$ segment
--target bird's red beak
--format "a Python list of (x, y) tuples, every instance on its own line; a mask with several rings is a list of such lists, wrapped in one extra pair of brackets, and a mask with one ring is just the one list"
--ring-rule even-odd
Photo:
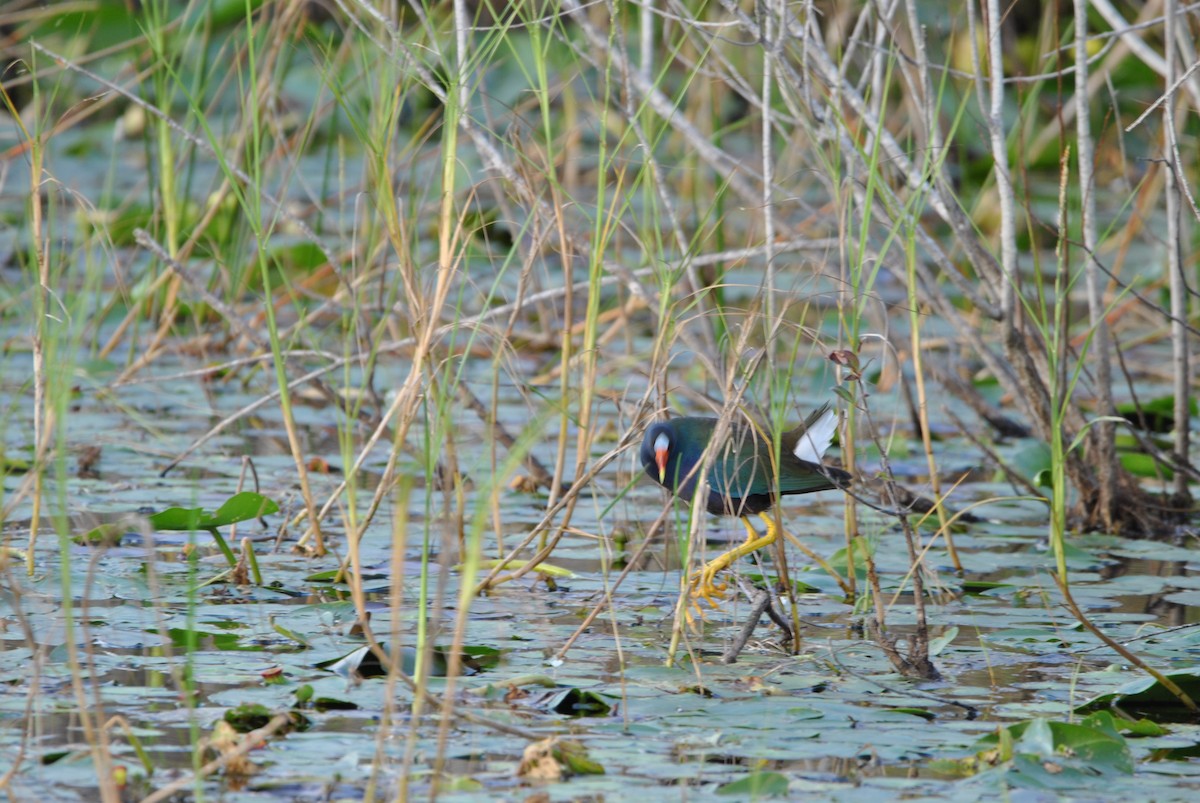
[(655, 456), (656, 462), (659, 472), (659, 482), (665, 486), (667, 459), (668, 461), (668, 450), (665, 448), (655, 449)]

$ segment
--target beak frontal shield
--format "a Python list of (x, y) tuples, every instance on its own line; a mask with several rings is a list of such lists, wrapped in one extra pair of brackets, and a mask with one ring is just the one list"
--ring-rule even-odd
[(666, 433), (660, 433), (654, 443), (655, 455), (655, 459), (658, 470), (659, 483), (667, 488), (666, 482), (667, 464), (670, 441)]

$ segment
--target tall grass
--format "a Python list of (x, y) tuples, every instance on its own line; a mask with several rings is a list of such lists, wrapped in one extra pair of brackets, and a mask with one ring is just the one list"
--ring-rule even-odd
[[(836, 394), (843, 402), (842, 459), (862, 477), (846, 507), (843, 584), (897, 670), (931, 677), (926, 610), (932, 549), (963, 571), (950, 534), (956, 481), (939, 463), (937, 383), (992, 421), (1001, 413), (971, 379), (986, 373), (1005, 393), (1004, 404), (1051, 447), (1052, 493), (1046, 507), (1064, 593), (1070, 593), (1062, 545), (1072, 525), (1153, 533), (1170, 519), (1118, 463), (1116, 401), (1134, 393), (1117, 378), (1122, 332), (1107, 317), (1134, 290), (1147, 316), (1171, 329), (1177, 438), (1169, 461), (1176, 504), (1188, 505), (1188, 337), (1195, 332), (1181, 252), (1195, 205), (1179, 203), (1195, 159), (1192, 120), (1174, 117), (1192, 83), (1180, 82), (1173, 43), (1164, 62), (1163, 145), (1125, 124), (1125, 103), (1101, 115), (1094, 77), (1137, 57), (1154, 67), (1138, 29), (1119, 22), (1100, 40), (1045, 12), (1043, 47), (1074, 56), (1030, 61), (1006, 49), (1000, 3), (960, 4), (936, 18), (924, 3), (762, 3), (753, 15), (742, 4), (590, 5), (412, 3), (390, 13), (368, 2), (341, 5), (328, 21), (307, 19), (304, 4), (249, 4), (232, 19), (205, 5), (152, 4), (109, 57), (93, 57), (82, 31), (103, 31), (104, 20), (76, 19), (78, 38), (57, 36), (52, 7), (21, 22), (38, 40), (23, 45), (33, 112), (9, 103), (31, 196), (22, 234), (31, 366), (32, 472), (5, 507), (5, 519), (28, 521), (27, 572), (37, 570), (38, 534), (52, 519), (67, 554), (69, 370), (81, 353), (125, 355), (113, 392), (150, 378), (166, 351), (190, 343), (204, 372), (253, 389), (259, 399), (236, 410), (214, 403), (224, 420), (184, 454), (212, 460), (211, 437), (262, 409), (278, 415), (295, 478), (280, 543), (317, 561), (331, 551), (361, 623), (371, 628), (362, 545), (390, 544), (389, 638), (372, 640), (411, 702), (407, 715), (389, 707), (385, 725), (409, 729), (403, 758), (389, 762), (382, 732), (371, 795), (404, 797), (426, 715), (438, 711), (431, 789), (441, 781), (451, 726), (465, 716), (455, 692), (477, 597), (502, 582), (523, 582), (564, 545), (611, 538), (617, 466), (628, 469), (645, 423), (667, 412), (699, 411), (759, 422), (775, 444), (810, 408)], [(96, 264), (59, 250), (66, 217), (92, 200), (59, 190), (58, 152), (48, 148), (69, 108), (97, 91), (111, 104), (146, 113), (139, 203), (114, 209), (111, 229), (81, 236), (112, 264)], [(1139, 212), (1166, 207), (1169, 309), (1148, 300), (1157, 280), (1103, 265), (1118, 246), (1125, 204), (1097, 204), (1102, 160), (1142, 195)], [(688, 575), (704, 560), (711, 523), (699, 505), (660, 516), (682, 556), (675, 624), (663, 658), (685, 649), (698, 676), (705, 670), (689, 620)], [(931, 498), (936, 527), (912, 516), (886, 456), (893, 441), (919, 438), (926, 477), (907, 478)], [(306, 426), (308, 387), (336, 420), (341, 480), (321, 476)], [(106, 738), (88, 713), (82, 670), (76, 694), (105, 799), (115, 799)], [(898, 590), (913, 590), (917, 634), (901, 656), (887, 618)], [(882, 580), (875, 558), (896, 518), (906, 539), (907, 573)], [(509, 532), (513, 483), (539, 511), (536, 524)], [(1056, 147), (1063, 158), (1047, 196), (1035, 161)], [(1047, 228), (1060, 248), (1053, 271), (1043, 271), (1037, 249)], [(1187, 41), (1196, 19), (1171, 16), (1165, 42)], [(1161, 154), (1167, 164), (1142, 171), (1125, 156), (1131, 149)], [(434, 646), (449, 648), (448, 678), (430, 676)], [(422, 659), (407, 673), (396, 656), (410, 641)], [(788, 553), (781, 546), (769, 568), (788, 581)], [(199, 793), (205, 764), (196, 736), (193, 766)], [(587, 623), (620, 594), (617, 577)], [(1093, 58), (1094, 46), (1115, 40), (1127, 45)], [(125, 319), (101, 329), (95, 310)], [(860, 517), (865, 502), (893, 518)]]

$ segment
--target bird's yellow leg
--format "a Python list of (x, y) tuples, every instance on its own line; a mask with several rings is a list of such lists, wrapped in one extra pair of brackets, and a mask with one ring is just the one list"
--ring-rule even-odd
[(759, 538), (757, 531), (753, 527), (748, 517), (741, 517), (740, 520), (745, 527), (747, 534), (747, 544)]
[(764, 515), (762, 517), (767, 525), (767, 532), (759, 537), (747, 517), (741, 517), (748, 534), (747, 542), (724, 553), (706, 564), (691, 577), (690, 584), (690, 593), (693, 598), (701, 598), (708, 602), (711, 607), (717, 608), (727, 586), (723, 583), (719, 585), (714, 582), (716, 574), (729, 566), (735, 561), (764, 547), (774, 543), (778, 539), (779, 531), (772, 519)]

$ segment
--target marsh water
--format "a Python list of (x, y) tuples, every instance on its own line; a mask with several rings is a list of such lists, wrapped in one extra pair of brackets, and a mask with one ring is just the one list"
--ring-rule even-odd
[[(606, 771), (548, 787), (554, 797), (617, 799), (654, 786), (670, 799), (705, 799), (729, 783), (768, 771), (787, 775), (790, 793), (868, 800), (886, 794), (984, 799), (995, 792), (986, 775), (958, 780), (937, 761), (972, 755), (976, 740), (1003, 724), (1038, 717), (1069, 719), (1077, 705), (1139, 678), (1065, 611), (1051, 576), (1044, 503), (1018, 499), (1001, 483), (971, 482), (955, 492), (954, 504), (995, 499), (975, 509), (979, 520), (953, 534), (966, 574), (957, 576), (939, 543), (930, 548), (929, 615), (934, 637), (950, 635), (934, 659), (944, 679), (919, 682), (897, 676), (861, 628), (865, 607), (849, 604), (828, 576), (793, 555), (791, 575), (809, 590), (795, 597), (804, 631), (798, 656), (781, 649), (779, 631), (765, 619), (735, 664), (720, 664), (720, 653), (741, 627), (748, 605), (735, 595), (688, 638), (674, 666), (665, 666), (681, 572), (671, 523), (617, 589), (610, 587), (665, 504), (661, 491), (639, 476), (630, 452), (592, 482), (551, 562), (573, 572), (550, 585), (531, 575), (473, 599), (466, 617), (465, 645), (493, 660), (456, 684), (457, 706), (546, 735), (570, 733)], [(34, 757), (12, 783), (18, 799), (90, 800), (96, 782), (77, 711), (122, 717), (147, 750), (155, 773), (146, 779), (119, 728), (109, 733), (117, 761), (130, 768), (131, 790), (153, 788), (194, 767), (193, 748), (228, 710), (250, 703), (302, 711), (307, 724), (252, 753), (258, 771), (245, 779), (209, 778), (207, 793), (228, 800), (355, 798), (378, 766), (384, 786), (395, 787), (409, 738), (416, 740), (410, 789), (428, 788), (438, 725), (436, 710), (411, 719), (412, 692), (381, 677), (358, 680), (318, 666), (362, 647), (347, 584), (330, 580), (345, 551), (341, 516), (325, 527), (332, 553), (316, 558), (293, 550), (299, 528), (284, 525), (301, 507), (281, 421), (270, 406), (245, 419), (162, 478), (161, 468), (218, 420), (263, 392), (236, 382), (154, 380), (205, 364), (182, 354), (159, 359), (138, 384), (106, 388), (107, 373), (78, 360), (79, 391), (68, 412), (60, 470), (47, 478), (47, 521), (35, 545), (32, 576), (12, 552), (4, 568), (0, 662), (3, 753)], [(1186, 544), (1083, 534), (1070, 541), (1071, 580), (1076, 597), (1107, 633), (1164, 667), (1191, 667), (1196, 651), (1194, 553)], [(362, 542), (363, 579), (375, 633), (413, 640), (424, 552), (430, 580), (427, 622), (435, 642), (446, 647), (457, 615), (457, 536), (441, 490), (425, 488), (415, 456), (400, 470), (413, 478), (402, 518), (391, 495)], [(265, 521), (237, 524), (236, 538), (250, 538), (264, 582), (236, 583), (207, 533), (150, 532), (132, 525), (114, 545), (82, 545), (76, 539), (106, 516), (178, 506), (214, 509), (237, 490), (245, 456), (253, 460), (259, 489), (283, 508)], [(526, 741), (460, 720), (453, 727), (440, 786), (451, 799), (521, 798), (532, 791), (516, 773)], [(903, 538), (893, 521), (868, 513), (862, 522), (889, 590), (902, 592), (888, 610), (891, 632), (903, 635), (913, 622)], [(843, 547), (842, 499), (829, 492), (784, 503), (784, 525), (827, 558)], [(332, 470), (312, 477), (321, 498), (339, 483), (338, 412), (328, 406), (299, 406), (306, 453), (326, 459)], [(1157, 800), (1192, 795), (1196, 765), (1188, 759), (1167, 759), (1103, 783), (1137, 798), (1153, 783)], [(512, 545), (540, 519), (546, 492), (509, 489), (500, 495), (501, 534), (485, 527), (484, 555), (499, 557), (498, 541)], [(468, 483), (463, 499), (468, 511), (488, 482), (489, 446), (480, 420), (463, 410), (456, 435)], [(9, 455), (29, 447), (15, 423), (29, 420), (28, 356), (12, 349), (3, 364)], [(1193, 745), (1194, 726), (1176, 725), (1166, 734), (1133, 741), (1138, 754)], [(6, 544), (12, 551), (28, 546), (29, 499), (6, 522)], [(737, 521), (709, 521), (710, 550), (744, 537)], [(578, 712), (562, 708), (562, 692), (574, 688), (608, 703)], [(564, 655), (554, 657), (607, 592), (612, 601)], [(88, 446), (101, 450), (90, 476), (78, 475), (78, 454)], [(369, 489), (387, 458), (386, 446), (365, 466), (363, 486)], [(519, 421), (529, 410), (514, 391), (500, 417)], [(407, 520), (405, 559), (394, 561), (395, 523)], [(541, 679), (512, 694), (502, 682), (524, 674)], [(380, 382), (400, 381), (403, 364), (385, 365)], [(26, 476), (10, 471), (5, 495), (14, 494)], [(533, 453), (552, 454), (553, 428)], [(399, 575), (402, 599), (393, 606), (393, 582)], [(308, 703), (296, 702), (300, 688), (312, 687)], [(916, 473), (903, 479), (919, 489), (924, 479)], [(758, 571), (743, 560), (742, 576)]]

